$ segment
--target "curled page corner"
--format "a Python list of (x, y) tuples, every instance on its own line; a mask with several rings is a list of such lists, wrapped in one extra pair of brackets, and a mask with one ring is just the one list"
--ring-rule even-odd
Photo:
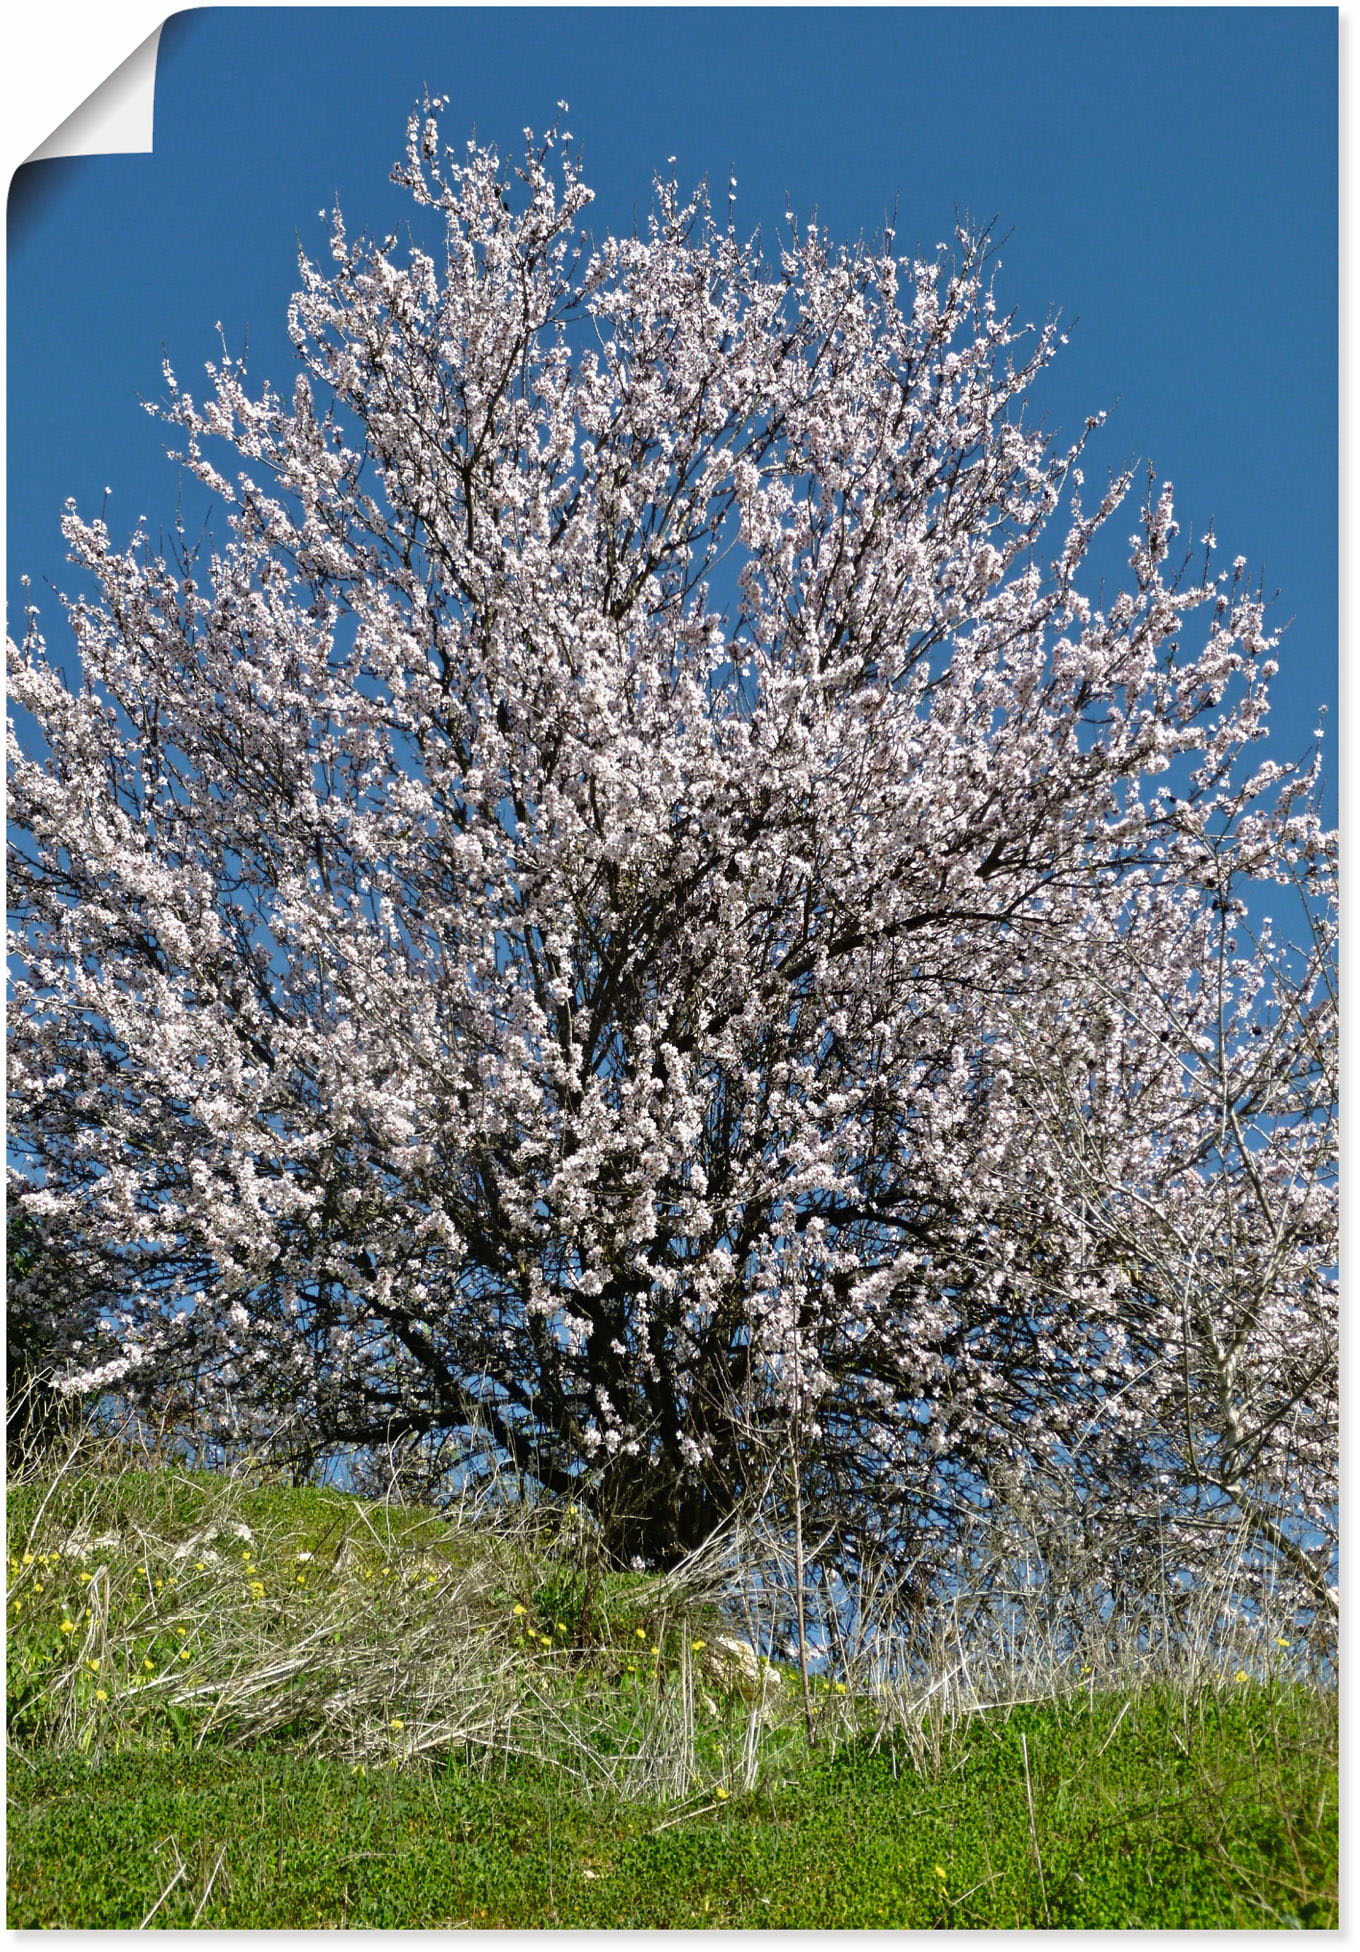
[(28, 162), (74, 156), (119, 153), (151, 153), (153, 146), (155, 81), (158, 45), (163, 27), (159, 26), (27, 157)]

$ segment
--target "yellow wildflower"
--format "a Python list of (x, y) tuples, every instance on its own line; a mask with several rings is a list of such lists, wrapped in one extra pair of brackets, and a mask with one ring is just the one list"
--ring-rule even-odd
[(144, 1658), (142, 1665), (144, 1671), (152, 1671), (155, 1665), (149, 1656)]
[(947, 1879), (947, 1873), (944, 1867), (937, 1863), (933, 1866), (936, 1876), (943, 1881)]
[(691, 1651), (696, 1653), (704, 1651), (707, 1643), (701, 1639), (696, 1639), (691, 1642)]
[(646, 1630), (640, 1627), (635, 1630), (635, 1634), (638, 1639), (645, 1641), (647, 1637)]
[(95, 1690), (95, 1700), (106, 1703), (109, 1698), (106, 1688), (100, 1687)]
[(714, 1796), (720, 1800), (725, 1800), (729, 1797), (729, 1792), (726, 1787), (719, 1785), (714, 1788)]
[(400, 1731), (404, 1726), (404, 1721), (400, 1718), (394, 1718), (389, 1722), (389, 1727), (393, 1730)]
[(188, 1661), (191, 1657), (191, 1650), (184, 1648), (179, 1651), (179, 1658), (183, 1661)]
[(80, 1583), (87, 1584), (93, 1582), (94, 1574), (88, 1571), (82, 1570), (78, 1576)]
[(92, 1658), (87, 1661), (87, 1668), (92, 1672), (98, 1672), (102, 1665), (100, 1658)]
[(512, 1610), (514, 1616), (521, 1617), (525, 1615), (527, 1611), (525, 1606), (517, 1603)]
[(68, 1618), (64, 1618), (59, 1624), (59, 1629), (61, 1633), (69, 1635), (75, 1631), (75, 1623)]

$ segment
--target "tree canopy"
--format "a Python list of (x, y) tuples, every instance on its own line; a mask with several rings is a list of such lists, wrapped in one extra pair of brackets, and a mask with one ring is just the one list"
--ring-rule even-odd
[[(38, 733), (12, 745), (10, 891), (19, 959), (9, 1085), (20, 1207), (109, 1302), (67, 1322), (67, 1383), (148, 1395), (189, 1376), (206, 1420), (292, 1430), (301, 1449), (435, 1435), (593, 1510), (615, 1556), (662, 1564), (700, 1542), (791, 1443), (834, 1554), (928, 1553), (967, 1512), (1036, 1473), (1082, 1524), (1110, 1512), (1191, 1563), (1233, 1526), (1316, 1591), (1326, 1582), (1334, 1436), (1332, 849), (1313, 808), (1317, 771), (1260, 757), (1277, 642), (1244, 561), (1181, 543), (1169, 485), (1151, 479), (1120, 557), (1109, 529), (1135, 481), (1084, 482), (1095, 418), (1068, 444), (1045, 435), (1026, 408), (1062, 337), (1003, 311), (985, 236), (903, 256), (893, 235), (847, 250), (793, 218), (770, 256), (666, 179), (639, 234), (592, 240), (578, 164), (554, 131), (508, 171), (489, 148), (444, 148), (435, 102), (413, 116), (398, 178), (413, 200), (413, 238), (356, 241), (335, 212), (327, 268), (304, 257), (289, 320), (299, 371), (290, 393), (251, 389), (242, 363), (224, 353), (199, 400), (165, 371), (180, 457), (223, 506), (222, 539), (165, 553), (67, 509), (66, 541), (92, 592), (65, 605), (81, 676), (68, 683), (33, 611), (10, 681)], [(1250, 888), (1304, 890), (1300, 946), (1255, 924)]]

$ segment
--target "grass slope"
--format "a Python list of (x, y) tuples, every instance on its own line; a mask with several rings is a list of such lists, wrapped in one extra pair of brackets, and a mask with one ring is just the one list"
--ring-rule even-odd
[(712, 1600), (648, 1578), (597, 1574), (569, 1528), (443, 1521), (426, 1512), (172, 1471), (70, 1472), (17, 1490), (10, 1507), (10, 1927), (313, 1927), (1334, 1927), (1337, 1922), (1336, 1696), (1273, 1674), (1126, 1689), (1094, 1675), (1047, 1700), (944, 1718), (822, 1687), (818, 1747), (808, 1750), (788, 1677), (765, 1688), (712, 1661), (721, 1623)]

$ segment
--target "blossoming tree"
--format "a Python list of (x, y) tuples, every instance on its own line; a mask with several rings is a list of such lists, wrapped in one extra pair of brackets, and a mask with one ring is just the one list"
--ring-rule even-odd
[(335, 214), (328, 271), (304, 259), (289, 322), (300, 369), (291, 397), (259, 390), (224, 356), (200, 400), (166, 374), (184, 460), (227, 510), (221, 543), (175, 564), (68, 509), (65, 537), (95, 596), (67, 604), (82, 678), (68, 684), (32, 616), (11, 683), (39, 736), (11, 746), (18, 978), (10, 1079), (22, 1209), (116, 1304), (68, 1330), (68, 1381), (147, 1395), (192, 1373), (202, 1415), (301, 1416), (315, 1448), (442, 1432), (594, 1507), (614, 1551), (660, 1564), (708, 1535), (795, 1423), (804, 1479), (845, 1553), (871, 1536), (923, 1542), (1010, 1470), (1082, 1473), (1183, 1527), (1201, 1490), (1295, 1554), (1327, 1499), (1331, 1193), (1316, 1055), (1327, 1042), (1323, 951), (1284, 987), (1223, 932), (1242, 879), (1316, 877), (1326, 852), (1303, 777), (1244, 757), (1265, 731), (1273, 641), (1241, 560), (1224, 572), (1179, 550), (1170, 489), (1150, 483), (1121, 589), (1103, 594), (1089, 559), (1131, 480), (1085, 499), (1081, 440), (1057, 447), (1025, 420), (1026, 398), (1060, 341), (998, 310), (983, 238), (923, 260), (881, 244), (847, 252), (795, 223), (772, 261), (665, 181), (644, 234), (592, 242), (580, 226), (590, 193), (555, 133), (506, 173), (489, 149), (444, 150), (434, 103), (413, 117), (400, 169), (428, 243), (355, 242)]

